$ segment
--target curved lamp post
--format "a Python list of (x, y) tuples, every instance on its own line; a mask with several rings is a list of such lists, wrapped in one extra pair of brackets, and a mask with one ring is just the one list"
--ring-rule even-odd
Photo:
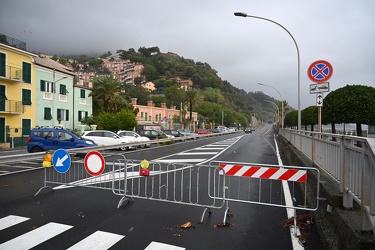
[[(270, 108), (266, 108), (266, 110), (269, 110), (273, 112), (275, 116), (278, 116), (278, 112), (277, 114), (276, 111)], [(279, 117), (278, 118), (279, 120)]]
[[(278, 121), (280, 116), (279, 115), (279, 108), (277, 104), (271, 101), (265, 100), (263, 101), (268, 102), (276, 106), (277, 109)], [(276, 110), (275, 113), (276, 115)]]
[(283, 98), (280, 92), (275, 88), (271, 86), (265, 84), (259, 83), (257, 84), (259, 85), (266, 86), (271, 88), (277, 91), (279, 94), (281, 98), (281, 105), (282, 103), (281, 107), (282, 105), (281, 110), (281, 117), (282, 121), (281, 126), (283, 129), (284, 125), (284, 111)]
[(234, 14), (235, 16), (246, 17), (255, 18), (271, 22), (281, 27), (282, 28), (289, 34), (293, 41), (295, 45), (297, 50), (298, 64), (298, 130), (302, 129), (301, 128), (301, 117), (300, 90), (300, 55), (298, 46), (296, 41), (293, 36), (285, 27), (278, 23), (270, 19), (265, 18), (256, 16), (248, 15), (246, 13), (240, 12), (235, 12)]

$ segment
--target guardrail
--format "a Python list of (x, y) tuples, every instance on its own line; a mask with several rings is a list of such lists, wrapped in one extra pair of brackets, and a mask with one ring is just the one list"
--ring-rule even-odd
[(361, 227), (362, 231), (370, 231), (375, 229), (375, 158), (373, 146), (367, 138), (316, 132), (312, 131), (301, 131), (286, 129), (280, 129), (279, 134), (281, 135), (307, 157), (312, 160), (312, 164), (319, 167), (326, 172), (335, 180), (340, 184), (340, 191), (343, 195), (342, 207), (350, 209), (353, 208), (353, 200), (357, 202), (361, 207), (362, 212)]

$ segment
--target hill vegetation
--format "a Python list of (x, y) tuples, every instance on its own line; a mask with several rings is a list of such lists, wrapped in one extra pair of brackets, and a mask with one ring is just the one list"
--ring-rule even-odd
[[(196, 62), (191, 59), (187, 59), (173, 53), (161, 53), (158, 47), (145, 48), (141, 46), (137, 51), (133, 49), (117, 51), (122, 59), (137, 63), (141, 63), (144, 67), (141, 77), (135, 80), (135, 87), (120, 82), (121, 89), (125, 89), (125, 93), (121, 93), (116, 99), (112, 105), (118, 107), (110, 110), (117, 110), (121, 105), (121, 98), (130, 104), (131, 98), (137, 98), (138, 104), (146, 105), (148, 100), (152, 100), (159, 107), (161, 102), (166, 102), (168, 107), (175, 106), (178, 110), (182, 106), (187, 106), (189, 111), (199, 112), (199, 120), (207, 122), (221, 123), (223, 114), (225, 116), (224, 125), (229, 126), (239, 126), (246, 127), (250, 122), (251, 116), (255, 116), (259, 120), (265, 121), (274, 118), (275, 114), (272, 110), (275, 106), (263, 100), (274, 102), (281, 106), (281, 102), (261, 92), (246, 92), (245, 90), (234, 87), (230, 82), (223, 80), (219, 77), (216, 70), (211, 67), (208, 63)], [(75, 58), (74, 66), (78, 63), (86, 64), (87, 68), (96, 71), (104, 71), (100, 68), (101, 60), (97, 58), (90, 58), (84, 54)], [(184, 80), (189, 79), (193, 81), (193, 89), (188, 91), (181, 89), (177, 83), (176, 78)], [(103, 105), (110, 107), (112, 103), (104, 102), (98, 100), (94, 105), (94, 114), (99, 114), (103, 109)], [(151, 81), (155, 84), (156, 90), (150, 93), (141, 86), (141, 82), (147, 82)], [(109, 51), (100, 56), (100, 58), (111, 58), (112, 54)], [(103, 92), (97, 94), (103, 101)], [(100, 90), (100, 85), (102, 80), (96, 82)], [(92, 96), (95, 97), (94, 91)], [(188, 114), (186, 119), (189, 120)]]

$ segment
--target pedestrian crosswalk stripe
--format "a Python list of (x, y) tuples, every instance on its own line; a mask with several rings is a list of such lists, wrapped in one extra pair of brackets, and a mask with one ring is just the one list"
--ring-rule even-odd
[(71, 247), (67, 249), (69, 250), (73, 250), (88, 249), (93, 250), (97, 249), (99, 250), (104, 249), (108, 249), (109, 248), (126, 236), (101, 231), (97, 231)]
[(145, 249), (146, 250), (184, 250), (185, 248), (172, 245), (156, 242), (152, 241)]
[(38, 245), (42, 243), (71, 228), (73, 226), (51, 222), (50, 223), (35, 229), (29, 232), (12, 239), (0, 245), (0, 250), (16, 249), (18, 250), (29, 249)]
[(25, 217), (19, 216), (10, 215), (6, 217), (0, 219), (0, 231), (7, 228), (23, 222), (27, 220), (29, 220), (30, 219)]

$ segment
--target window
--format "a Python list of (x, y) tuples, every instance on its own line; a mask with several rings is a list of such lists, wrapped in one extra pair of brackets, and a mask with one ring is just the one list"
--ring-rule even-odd
[(22, 89), (22, 105), (30, 105), (32, 104), (31, 99), (31, 90), (26, 89)]
[(58, 135), (58, 140), (63, 141), (70, 141), (73, 137), (73, 136), (65, 132), (59, 132)]
[(26, 62), (23, 62), (22, 67), (22, 79), (24, 83), (31, 83), (31, 64)]
[(85, 118), (86, 117), (88, 116), (88, 112), (86, 111), (78, 111), (78, 121), (83, 121)]
[(82, 89), (80, 91), (80, 98), (85, 98), (85, 91), (86, 90)]
[(0, 76), (5, 77), (6, 75), (6, 54), (2, 53), (0, 53)]
[(40, 83), (40, 88), (42, 92), (46, 92), (53, 93), (53, 84), (54, 83), (43, 80), (41, 80)]
[(141, 113), (141, 118), (145, 117), (144, 116), (144, 113), (142, 111)]
[(61, 109), (57, 109), (57, 120), (60, 121), (58, 120), (63, 121), (69, 121), (69, 110)]
[(44, 110), (44, 120), (52, 120), (51, 108), (45, 107)]
[(62, 95), (66, 95), (68, 92), (66, 88), (66, 85), (60, 84), (60, 94)]

